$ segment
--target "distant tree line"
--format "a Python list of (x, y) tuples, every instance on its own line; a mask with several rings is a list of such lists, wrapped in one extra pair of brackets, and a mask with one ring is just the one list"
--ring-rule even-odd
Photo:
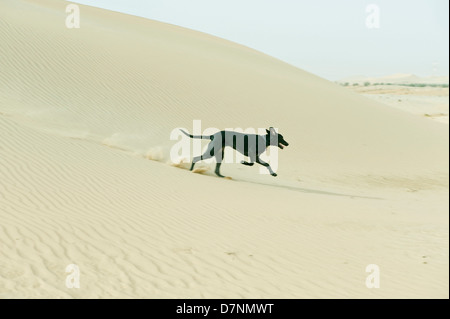
[[(391, 85), (410, 87), (423, 87), (444, 88), (449, 88), (449, 84), (437, 84), (417, 83), (405, 83), (401, 84), (395, 83), (378, 83), (364, 82), (363, 85), (367, 87), (368, 86), (372, 85), (377, 86), (382, 85), (386, 85), (393, 86)], [(341, 85), (346, 87), (350, 85), (350, 83), (348, 82), (335, 82)], [(360, 84), (356, 82), (351, 85), (355, 86), (359, 86)]]

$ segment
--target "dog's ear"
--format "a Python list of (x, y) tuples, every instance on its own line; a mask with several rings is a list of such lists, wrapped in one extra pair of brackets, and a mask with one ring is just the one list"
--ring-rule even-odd
[(267, 133), (270, 133), (270, 135), (277, 135), (277, 134), (276, 130), (272, 127), (270, 127), (268, 131), (267, 129)]
[(270, 134), (270, 132), (267, 128), (266, 130), (267, 134)]

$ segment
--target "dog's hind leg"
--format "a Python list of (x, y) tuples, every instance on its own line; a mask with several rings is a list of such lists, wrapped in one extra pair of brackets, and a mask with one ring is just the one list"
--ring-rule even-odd
[(192, 171), (196, 163), (202, 159), (202, 156), (196, 156), (198, 157), (194, 157), (192, 163), (191, 168), (190, 166), (190, 171)]
[(202, 160), (205, 160), (213, 157), (214, 155), (214, 147), (213, 143), (209, 143), (207, 148), (205, 152), (200, 156), (197, 156), (193, 158), (192, 164), (190, 170), (192, 171), (196, 163)]
[(252, 166), (255, 164), (251, 162), (241, 161), (241, 164), (248, 166)]
[(217, 163), (216, 165), (215, 174), (220, 177), (223, 178), (226, 176), (221, 175), (220, 172), (221, 163)]
[(224, 178), (226, 176), (221, 175), (220, 173), (220, 169), (224, 156), (224, 150), (222, 147), (221, 149), (216, 152), (215, 152), (216, 164), (215, 174), (220, 177)]

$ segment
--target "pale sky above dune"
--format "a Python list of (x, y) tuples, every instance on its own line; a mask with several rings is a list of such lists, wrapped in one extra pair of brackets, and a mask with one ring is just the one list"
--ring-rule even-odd
[[(448, 75), (449, 39), (449, 4), (447, 0), (355, 0), (335, 1), (331, 0), (309, 1), (287, 0), (189, 0), (76, 0), (76, 2), (153, 19), (212, 34), (256, 49), (330, 80), (336, 80), (355, 75), (380, 76), (398, 73), (412, 73), (420, 76), (441, 75)], [(380, 28), (370, 29), (366, 27), (366, 6), (373, 3), (380, 7)]]

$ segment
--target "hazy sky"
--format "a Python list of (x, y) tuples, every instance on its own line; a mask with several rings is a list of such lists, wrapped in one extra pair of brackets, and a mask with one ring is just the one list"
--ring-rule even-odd
[[(449, 61), (449, 0), (443, 0), (195, 0), (78, 0), (71, 1), (144, 17), (177, 25), (215, 35), (251, 47), (330, 80), (336, 80), (355, 75), (382, 76), (397, 73), (413, 73), (420, 76), (437, 75), (448, 75)], [(367, 28), (366, 20), (370, 13), (366, 13), (366, 7), (370, 4), (376, 4), (379, 9), (379, 28)]]

